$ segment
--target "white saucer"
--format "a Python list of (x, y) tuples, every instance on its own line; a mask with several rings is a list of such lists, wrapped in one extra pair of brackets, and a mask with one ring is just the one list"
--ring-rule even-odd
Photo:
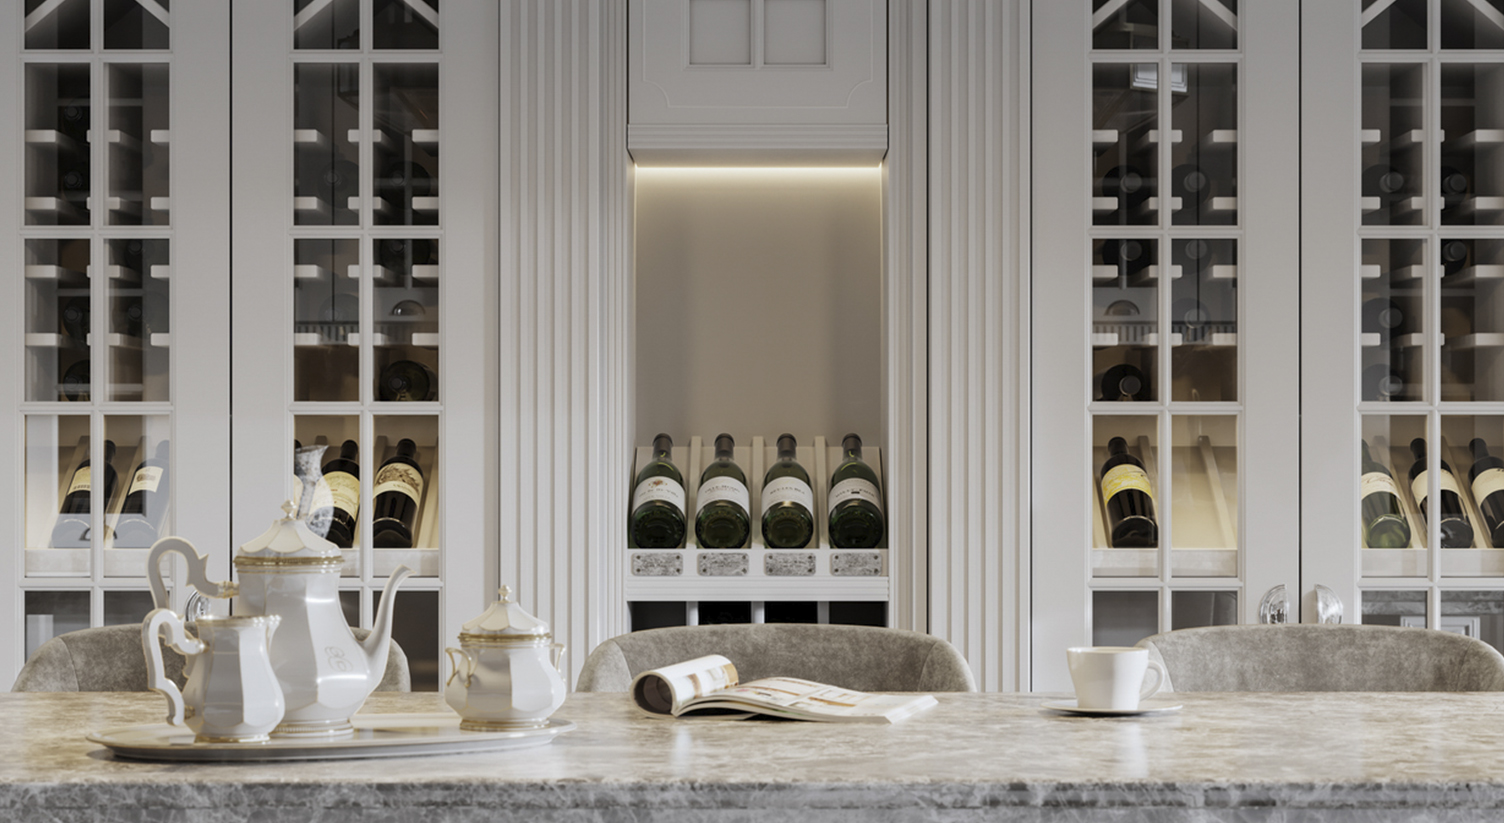
[(1132, 716), (1160, 712), (1178, 712), (1184, 705), (1168, 698), (1151, 699), (1141, 700), (1138, 709), (1096, 709), (1079, 707), (1076, 700), (1046, 701), (1041, 705), (1046, 709), (1074, 714), (1093, 716)]

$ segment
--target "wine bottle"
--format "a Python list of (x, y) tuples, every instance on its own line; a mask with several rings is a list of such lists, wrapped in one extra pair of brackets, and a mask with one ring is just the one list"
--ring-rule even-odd
[(1120, 276), (1134, 274), (1146, 268), (1151, 261), (1143, 241), (1131, 239), (1124, 240), (1108, 239), (1103, 241), (1100, 251), (1101, 259), (1104, 265), (1117, 266)]
[(63, 192), (83, 192), (89, 188), (90, 178), (90, 172), (87, 157), (80, 157), (73, 162), (59, 168), (58, 177), (59, 190)]
[(1127, 451), (1126, 439), (1114, 436), (1108, 443), (1109, 456), (1101, 468), (1101, 491), (1109, 519), (1108, 545), (1113, 548), (1153, 548), (1157, 546), (1157, 524), (1149, 479), (1141, 461)]
[(325, 166), (318, 176), (318, 193), (336, 209), (347, 209), (349, 197), (359, 196), (359, 166), (350, 160), (338, 159)]
[(1171, 180), (1172, 196), (1180, 197), (1182, 208), (1188, 211), (1196, 211), (1209, 199), (1212, 189), (1210, 177), (1195, 164), (1183, 164), (1172, 169)]
[(636, 475), (628, 532), (637, 548), (677, 548), (683, 543), (687, 525), (685, 510), (686, 497), (681, 473), (671, 460), (672, 438), (660, 432), (653, 441), (652, 457)]
[(1379, 197), (1382, 208), (1387, 208), (1400, 198), (1406, 183), (1405, 175), (1396, 169), (1387, 165), (1379, 164), (1365, 168), (1362, 177), (1362, 195), (1368, 197)]
[[(1442, 548), (1471, 548), (1473, 541), (1473, 531), (1464, 511), (1456, 479), (1446, 461), (1441, 461), (1439, 481), (1440, 493), (1440, 543)], [(1411, 441), (1411, 450), (1416, 459), (1409, 471), (1412, 494), (1417, 503), (1423, 518), (1429, 521), (1428, 502), (1428, 471), (1426, 467), (1426, 442), (1422, 437)]]
[(331, 494), (330, 527), (326, 537), (340, 548), (351, 548), (355, 537), (360, 499), (359, 470), (359, 447), (355, 440), (347, 440), (342, 444), (339, 456), (324, 464), (323, 475)]
[(312, 532), (320, 537), (327, 538), (333, 511), (332, 493), (319, 468), (318, 461), (328, 446), (321, 443), (306, 449), (295, 438), (293, 486), (293, 503), (296, 511), (302, 511), (302, 501), (305, 485), (304, 478), (299, 472), (300, 468), (305, 472), (313, 475), (313, 487), (307, 512), (303, 518)]
[(417, 239), (386, 239), (377, 241), (377, 249), (378, 259), (381, 265), (395, 272), (408, 272), (413, 265), (428, 265), (434, 262), (435, 240), (419, 238)]
[(697, 509), (695, 530), (701, 548), (729, 549), (745, 547), (750, 533), (750, 496), (743, 471), (734, 461), (734, 439), (728, 433), (722, 433), (715, 438), (715, 458), (702, 472), (697, 497)]
[(1441, 193), (1443, 201), (1443, 208), (1450, 209), (1462, 204), (1466, 198), (1470, 188), (1470, 182), (1468, 176), (1454, 167), (1443, 165), (1440, 170), (1441, 188)]
[(1473, 438), (1469, 444), (1475, 461), (1469, 471), (1469, 479), (1474, 498), (1482, 515), (1493, 548), (1504, 548), (1504, 460), (1489, 454), (1486, 442), (1480, 438)]
[(79, 344), (86, 344), (91, 324), (90, 299), (86, 296), (77, 296), (67, 299), (61, 306), (61, 318), (63, 330), (72, 340)]
[(390, 363), (382, 369), (378, 386), (379, 400), (395, 402), (418, 401), (430, 401), (436, 397), (436, 378), (432, 370), (423, 364), (409, 360), (398, 360)]
[(1408, 548), (1411, 536), (1409, 525), (1401, 509), (1397, 486), (1392, 475), (1387, 468), (1372, 458), (1367, 442), (1360, 439), (1362, 462), (1360, 481), (1361, 507), (1365, 546), (1369, 548)]
[(1471, 252), (1471, 241), (1459, 240), (1449, 240), (1442, 243), (1441, 248), (1441, 254), (1443, 270), (1443, 276), (1455, 274), (1465, 268)]
[(1100, 399), (1106, 401), (1137, 401), (1145, 402), (1153, 400), (1153, 394), (1147, 377), (1142, 370), (1132, 365), (1124, 363), (1112, 366), (1103, 373), (1100, 383)]
[(154, 455), (141, 461), (134, 472), (116, 524), (114, 546), (122, 548), (149, 548), (159, 537), (169, 497), (171, 485), (168, 470), (169, 442), (164, 440), (158, 443)]
[(87, 153), (87, 144), (89, 140), (89, 107), (87, 103), (81, 104), (69, 102), (58, 106), (58, 131), (81, 144), (81, 153)]
[(385, 187), (401, 191), (405, 197), (428, 196), (433, 193), (433, 178), (423, 166), (410, 162), (396, 162), (388, 165), (383, 172), (383, 183)]
[(88, 402), (91, 396), (90, 392), (91, 368), (89, 359), (84, 359), (75, 362), (66, 369), (60, 379), (59, 399), (64, 401), (83, 402)]
[(1408, 330), (1406, 313), (1393, 299), (1378, 297), (1366, 300), (1363, 304), (1361, 312), (1363, 333), (1378, 333), (1380, 344), (1388, 344), (1391, 339), (1406, 334)]
[(1101, 182), (1102, 196), (1117, 198), (1119, 213), (1134, 209), (1147, 200), (1151, 192), (1148, 179), (1134, 167), (1126, 165), (1120, 165), (1108, 170), (1103, 176)]
[(1396, 399), (1403, 393), (1405, 384), (1403, 378), (1398, 371), (1383, 362), (1366, 367), (1362, 373), (1361, 386), (1361, 398), (1365, 401), (1387, 401)]
[(114, 318), (115, 330), (129, 337), (142, 338), (144, 311), (143, 301), (140, 297), (124, 299), (123, 304), (118, 306)]
[(814, 497), (808, 473), (796, 459), (796, 441), (793, 435), (784, 432), (777, 440), (777, 461), (766, 471), (761, 498), (762, 510), (762, 533), (767, 548), (804, 548), (810, 544), (814, 530)]
[[(54, 526), (51, 542), (52, 547), (67, 548), (88, 547), (90, 540), (91, 492), (93, 476), (90, 458), (85, 457), (74, 472), (60, 507), (58, 519)], [(102, 501), (106, 508), (113, 496), (118, 478), (112, 464), (117, 446), (107, 439), (104, 444), (104, 487)]]
[(1199, 333), (1211, 319), (1209, 310), (1201, 301), (1193, 297), (1185, 297), (1174, 300), (1171, 310), (1172, 331), (1185, 336), (1184, 342), (1189, 343), (1201, 342)]
[(828, 522), (831, 546), (835, 548), (851, 548), (862, 549), (877, 547), (883, 538), (885, 527), (877, 476), (862, 458), (862, 440), (857, 434), (849, 433), (843, 439), (842, 447), (844, 455), (842, 461), (832, 474), (829, 487)]
[(416, 460), (417, 448), (413, 440), (405, 438), (399, 441), (395, 455), (383, 463), (375, 476), (373, 494), (373, 545), (378, 548), (411, 548), (415, 545), (413, 527), (423, 491), (424, 475)]

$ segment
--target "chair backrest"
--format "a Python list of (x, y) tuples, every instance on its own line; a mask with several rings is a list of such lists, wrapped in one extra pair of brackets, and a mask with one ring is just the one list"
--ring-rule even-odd
[(1164, 664), (1170, 677), (1165, 688), (1177, 691), (1504, 691), (1504, 655), (1479, 640), (1436, 630), (1367, 625), (1295, 624), (1204, 627), (1161, 633), (1138, 643)]
[(711, 654), (725, 655), (736, 666), (741, 682), (772, 676), (791, 676), (863, 691), (976, 691), (975, 681), (968, 665), (955, 648), (941, 638), (910, 631), (864, 626), (801, 624), (735, 624), (653, 629), (627, 634), (603, 642), (585, 661), (576, 689), (588, 692), (627, 692), (634, 677), (643, 671)]
[[(12, 690), (18, 692), (147, 691), (146, 663), (141, 644), (141, 627), (138, 623), (79, 630), (57, 636), (43, 643), (21, 669)], [(386, 668), (376, 691), (410, 691), (411, 682), (409, 663), (403, 649), (393, 640)], [(164, 646), (163, 660), (167, 675), (182, 688), (184, 657)], [(365, 629), (352, 629), (360, 640), (370, 633)]]

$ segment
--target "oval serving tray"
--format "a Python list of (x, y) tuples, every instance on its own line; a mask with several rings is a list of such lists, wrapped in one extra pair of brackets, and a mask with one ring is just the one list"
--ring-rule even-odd
[(535, 729), (487, 732), (461, 731), (459, 716), (449, 713), (356, 715), (352, 720), (354, 735), (336, 739), (275, 738), (264, 743), (196, 743), (191, 729), (161, 723), (111, 728), (91, 733), (87, 740), (107, 746), (116, 756), (133, 759), (163, 761), (226, 762), (322, 760), (449, 754), (526, 748), (545, 745), (560, 734), (576, 728), (572, 721), (551, 719), (546, 726)]

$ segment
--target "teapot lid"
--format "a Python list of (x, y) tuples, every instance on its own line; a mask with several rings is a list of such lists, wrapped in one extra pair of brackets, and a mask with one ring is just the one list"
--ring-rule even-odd
[(290, 500), (281, 505), (285, 516), (275, 522), (262, 534), (240, 547), (235, 560), (238, 565), (304, 565), (343, 561), (340, 549), (333, 543), (313, 532), (305, 520), (294, 518), (295, 508)]
[(498, 591), (501, 600), (494, 602), (478, 617), (463, 624), (461, 635), (462, 642), (468, 635), (480, 638), (493, 638), (497, 636), (540, 638), (552, 636), (549, 625), (526, 611), (512, 599), (512, 589), (504, 584)]

